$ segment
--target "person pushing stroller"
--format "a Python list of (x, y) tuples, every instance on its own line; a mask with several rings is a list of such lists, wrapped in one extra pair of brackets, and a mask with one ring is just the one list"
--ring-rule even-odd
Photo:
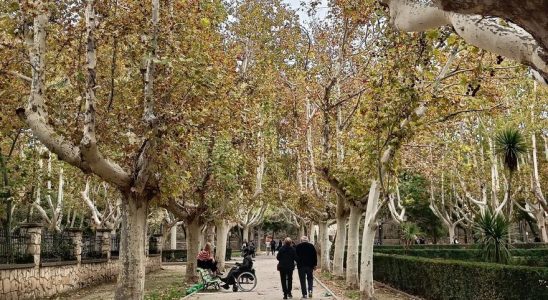
[(236, 292), (239, 290), (236, 284), (236, 279), (238, 275), (246, 271), (250, 272), (254, 272), (253, 267), (253, 262), (251, 252), (247, 248), (242, 251), (244, 258), (242, 264), (236, 263), (236, 266), (233, 266), (225, 278), (221, 278), (221, 281), (225, 283), (225, 284), (221, 286), (225, 289), (229, 289), (231, 284), (233, 287), (233, 291)]

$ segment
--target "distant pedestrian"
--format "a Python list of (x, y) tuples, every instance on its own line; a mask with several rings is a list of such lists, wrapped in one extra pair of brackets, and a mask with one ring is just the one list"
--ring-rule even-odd
[(291, 292), (292, 288), (293, 272), (295, 268), (295, 262), (297, 258), (296, 252), (295, 248), (291, 246), (291, 240), (289, 237), (284, 240), (284, 245), (278, 250), (277, 259), (279, 262), (277, 268), (280, 273), (282, 288), (284, 296), (283, 299), (293, 298)]
[(274, 239), (273, 238), (270, 242), (270, 248), (272, 252), (272, 255), (275, 255), (276, 249), (276, 243)]
[(279, 252), (279, 250), (283, 245), (282, 246), (282, 241), (280, 238), (277, 249)]
[(297, 262), (298, 273), (302, 292), (303, 298), (312, 298), (313, 292), (313, 272), (317, 266), (317, 252), (314, 246), (309, 241), (307, 236), (303, 236), (300, 243), (296, 246)]

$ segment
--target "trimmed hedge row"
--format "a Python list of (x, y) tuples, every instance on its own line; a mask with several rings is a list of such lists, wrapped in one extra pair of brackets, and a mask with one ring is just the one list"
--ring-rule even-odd
[(548, 268), (516, 266), (475, 262), (448, 260), (437, 260), (427, 258), (375, 253), (374, 258), (374, 279), (385, 283), (414, 295), (418, 295), (427, 299), (498, 299), (518, 299), (522, 300), (529, 299), (548, 299)]
[[(481, 250), (475, 249), (410, 249), (406, 250), (402, 249), (375, 249), (376, 254), (377, 253), (414, 256), (429, 258), (460, 260), (471, 261), (482, 261)], [(539, 249), (512, 249), (511, 252), (512, 257), (511, 264), (515, 265), (536, 266), (548, 267), (548, 249), (537, 248)]]
[[(473, 249), (477, 248), (477, 245), (473, 244), (414, 244), (409, 247), (409, 249)], [(529, 249), (548, 248), (548, 243), (515, 243), (517, 244), (512, 244), (512, 248), (517, 249)], [(379, 249), (404, 249), (404, 245), (375, 245), (374, 248), (376, 252)]]
[[(178, 249), (176, 250), (163, 250), (162, 253), (162, 261), (165, 262), (186, 262), (187, 260), (187, 250), (183, 249)], [(232, 257), (237, 257), (241, 256), (241, 251), (239, 250), (233, 250), (229, 248), (226, 249), (225, 260), (228, 260), (227, 261), (232, 259)]]

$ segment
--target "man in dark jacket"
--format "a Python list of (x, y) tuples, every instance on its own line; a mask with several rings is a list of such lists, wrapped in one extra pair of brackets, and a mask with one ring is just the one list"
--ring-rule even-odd
[(278, 266), (278, 270), (280, 273), (282, 288), (284, 295), (284, 299), (292, 298), (291, 289), (292, 291), (292, 279), (293, 273), (295, 266), (295, 262), (297, 258), (295, 248), (291, 246), (291, 239), (287, 237), (284, 241), (284, 245), (278, 250), (277, 259), (279, 261)]
[(274, 254), (275, 256), (276, 247), (276, 243), (274, 239), (273, 238), (270, 242), (270, 250), (273, 256)]
[(315, 247), (309, 242), (307, 237), (303, 236), (300, 243), (296, 246), (297, 262), (298, 273), (302, 292), (304, 298), (312, 298), (313, 286), (313, 272), (316, 268), (317, 264), (317, 253)]

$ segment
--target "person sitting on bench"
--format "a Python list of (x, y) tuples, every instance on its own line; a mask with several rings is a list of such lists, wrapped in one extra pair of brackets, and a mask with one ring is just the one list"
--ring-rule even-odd
[(252, 257), (250, 252), (247, 248), (241, 253), (244, 257), (242, 264), (237, 263), (236, 266), (232, 267), (226, 277), (220, 279), (225, 283), (222, 287), (225, 289), (229, 289), (230, 285), (233, 285), (233, 292), (238, 290), (235, 280), (238, 275), (246, 271), (252, 271), (253, 263)]
[(199, 268), (211, 270), (214, 274), (218, 274), (217, 262), (215, 260), (212, 254), (211, 247), (212, 249), (211, 243), (208, 242), (202, 251), (200, 251), (197, 257), (197, 265)]

